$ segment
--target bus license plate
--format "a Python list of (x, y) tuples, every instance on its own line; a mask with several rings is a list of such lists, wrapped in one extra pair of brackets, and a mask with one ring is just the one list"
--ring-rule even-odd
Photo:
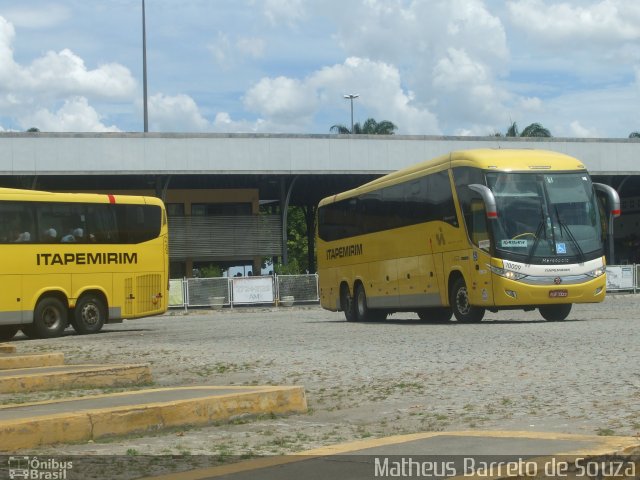
[(568, 297), (568, 290), (564, 289), (560, 290), (553, 290), (549, 291), (549, 297), (555, 298), (560, 297)]

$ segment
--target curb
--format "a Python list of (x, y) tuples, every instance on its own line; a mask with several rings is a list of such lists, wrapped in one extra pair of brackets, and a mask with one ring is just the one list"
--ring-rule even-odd
[(53, 366), (59, 366), (64, 365), (64, 353), (45, 353), (43, 354), (9, 354), (5, 356), (0, 356), (0, 370), (5, 370), (40, 367)]
[(110, 387), (136, 385), (148, 383), (152, 381), (151, 371), (149, 365), (81, 365), (65, 366), (61, 365), (57, 371), (55, 367), (37, 367), (0, 371), (0, 393), (22, 393), (45, 390), (68, 389), (92, 387)]
[[(119, 435), (157, 431), (167, 428), (183, 426), (202, 426), (244, 415), (300, 413), (306, 412), (307, 406), (304, 388), (296, 386), (250, 387), (218, 387), (204, 386), (151, 389), (55, 401), (51, 401), (0, 407), (0, 413), (11, 419), (0, 420), (0, 451), (9, 451), (59, 443), (81, 442)], [(204, 395), (199, 397), (159, 402), (133, 402), (129, 405), (106, 408), (75, 408), (72, 402), (118, 399), (123, 402), (123, 397), (159, 393), (165, 396), (173, 392), (179, 397), (182, 392), (192, 393), (200, 389)], [(55, 412), (56, 407), (65, 408), (72, 409), (66, 413), (51, 413), (32, 415), (24, 408), (34, 407), (47, 412)], [(26, 418), (16, 418), (22, 409)]]

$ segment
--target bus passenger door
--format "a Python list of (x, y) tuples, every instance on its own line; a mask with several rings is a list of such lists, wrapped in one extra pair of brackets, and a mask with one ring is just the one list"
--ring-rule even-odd
[(471, 210), (471, 225), (468, 225), (469, 235), (472, 243), (471, 282), (468, 288), (472, 304), (479, 306), (494, 306), (493, 298), (492, 277), (489, 267), (491, 258), (490, 252), (491, 248), (491, 241), (489, 236), (486, 216), (484, 204), (481, 199), (472, 199), (470, 206)]

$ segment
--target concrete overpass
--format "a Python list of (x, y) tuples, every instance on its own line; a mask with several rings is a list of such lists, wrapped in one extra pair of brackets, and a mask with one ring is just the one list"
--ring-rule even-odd
[[(114, 191), (156, 194), (169, 203), (182, 202), (185, 207), (174, 212), (189, 217), (194, 203), (210, 205), (204, 192), (219, 191), (227, 192), (236, 191), (253, 192), (249, 214), (255, 216), (259, 203), (269, 201), (282, 205), (308, 206), (309, 211), (323, 197), (358, 185), (378, 176), (454, 150), (477, 148), (536, 148), (557, 151), (580, 158), (597, 180), (613, 186), (627, 202), (626, 212), (623, 200), (623, 216), (640, 213), (640, 141), (636, 139), (594, 139), (410, 136), (244, 134), (102, 133), (24, 133), (2, 132), (0, 136), (0, 186), (75, 191)], [(280, 208), (279, 222), (272, 222), (261, 247), (246, 246), (251, 252), (216, 248), (214, 255), (207, 251), (208, 245), (192, 248), (198, 241), (180, 234), (182, 227), (176, 219), (172, 249), (175, 260), (236, 260), (251, 258), (255, 264), (259, 256), (272, 256), (283, 250), (283, 241), (274, 233), (286, 221)], [(625, 235), (636, 235), (640, 230), (634, 217), (630, 216), (633, 229), (623, 224)], [(222, 233), (219, 227), (202, 225), (214, 237)], [(185, 195), (201, 198), (200, 202), (185, 199)], [(227, 223), (225, 228), (248, 228), (232, 225)], [(219, 197), (215, 202), (229, 204)]]

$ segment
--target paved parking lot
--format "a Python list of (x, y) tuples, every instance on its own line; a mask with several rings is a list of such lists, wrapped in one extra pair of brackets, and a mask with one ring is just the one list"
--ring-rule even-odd
[[(324, 311), (317, 306), (285, 308), (244, 308), (171, 314), (106, 326), (102, 334), (87, 336), (68, 335), (62, 338), (46, 340), (15, 339), (19, 352), (64, 351), (67, 363), (151, 363), (155, 385), (217, 385), (292, 384), (306, 387), (309, 414), (275, 418), (240, 419), (229, 424), (93, 443), (37, 449), (39, 454), (183, 454), (244, 455), (288, 453), (352, 440), (426, 431), (483, 430), (522, 430), (604, 435), (638, 435), (640, 431), (640, 295), (609, 296), (603, 305), (575, 306), (566, 322), (544, 323), (537, 312), (489, 312), (481, 324), (432, 324), (420, 322), (414, 314), (396, 314), (384, 323), (346, 323), (341, 314)], [(79, 391), (66, 391), (53, 394), (40, 392), (30, 395), (0, 395), (2, 403), (75, 395)]]

